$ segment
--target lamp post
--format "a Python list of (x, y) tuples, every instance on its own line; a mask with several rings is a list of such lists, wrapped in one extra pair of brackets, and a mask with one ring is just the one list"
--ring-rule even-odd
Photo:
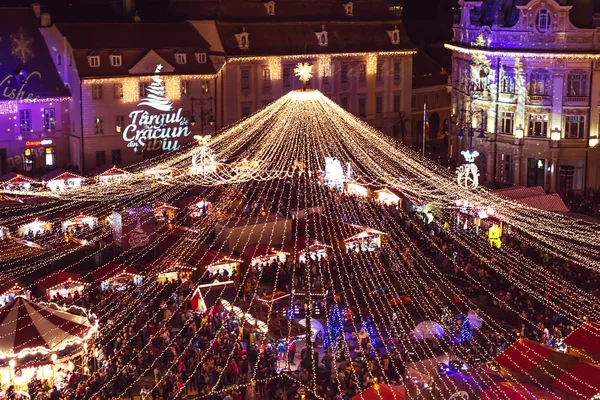
[(515, 128), (515, 137), (518, 139), (523, 139), (524, 137), (524, 129), (522, 125), (523, 124), (519, 124), (519, 126)]
[(557, 147), (558, 143), (559, 140), (560, 142), (561, 136), (561, 130), (557, 127), (555, 127), (551, 132), (550, 138), (551, 142), (551, 147)]
[(210, 106), (212, 101), (212, 97), (204, 98), (196, 98), (192, 97), (191, 100), (192, 102), (191, 117), (189, 122), (192, 127), (195, 126), (196, 122), (194, 115), (195, 111), (194, 110), (194, 103), (198, 102), (200, 106), (200, 113), (195, 113), (200, 117), (201, 129), (201, 134), (203, 134), (204, 125), (207, 123), (211, 126), (214, 126), (215, 122), (214, 118), (212, 114), (212, 107), (206, 107), (211, 110), (210, 117), (205, 121), (206, 117), (207, 117), (204, 111), (205, 107), (205, 103)]

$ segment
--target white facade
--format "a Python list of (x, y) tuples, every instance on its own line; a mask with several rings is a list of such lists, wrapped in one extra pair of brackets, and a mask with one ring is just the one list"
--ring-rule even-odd
[[(469, 127), (474, 129), (473, 148), (481, 154), (476, 161), (481, 172), (480, 181), (489, 185), (543, 186), (547, 191), (564, 193), (600, 187), (598, 135), (600, 80), (600, 55), (596, 53), (597, 29), (577, 29), (569, 20), (571, 6), (563, 6), (552, 0), (533, 0), (525, 5), (515, 7), (513, 21), (501, 12), (494, 17), (493, 23), (485, 24), (482, 13), (484, 2), (461, 1), (460, 22), (454, 25), (454, 41), (445, 46), (453, 51), (452, 98), (453, 127), (450, 154), (460, 164), (465, 163), (459, 152), (468, 146)], [(464, 139), (457, 139), (456, 134), (463, 127)], [(486, 138), (479, 138), (482, 129)]]

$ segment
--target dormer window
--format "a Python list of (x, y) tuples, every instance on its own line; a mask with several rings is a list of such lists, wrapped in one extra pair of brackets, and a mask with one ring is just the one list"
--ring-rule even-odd
[(110, 61), (112, 66), (121, 66), (122, 64), (122, 56), (119, 54), (114, 54), (110, 55)]
[(546, 9), (541, 9), (538, 14), (537, 17), (537, 28), (539, 32), (544, 33), (548, 31), (550, 27), (550, 12)]
[(175, 55), (176, 63), (179, 64), (186, 64), (187, 60), (186, 54), (184, 53), (176, 53)]
[(394, 30), (387, 31), (389, 38), (390, 36), (391, 43), (395, 45), (400, 44), (400, 32), (397, 27), (396, 25), (394, 28)]
[(324, 47), (328, 46), (328, 33), (325, 29), (325, 25), (322, 25), (322, 29), (321, 32), (317, 32), (315, 33), (318, 41), (319, 46)]
[(90, 66), (91, 67), (99, 67), (100, 65), (100, 56), (98, 55), (90, 55), (86, 58), (88, 58), (88, 62)]
[(353, 16), (353, 1), (352, 3), (351, 1), (344, 4), (344, 8), (346, 13), (346, 16)]
[(275, 15), (275, 2), (276, 1), (272, 0), (268, 2), (263, 3), (266, 9), (268, 15)]
[(195, 53), (197, 62), (202, 64), (207, 62), (207, 57), (206, 53)]
[(248, 50), (249, 48), (249, 34), (245, 31), (245, 27), (243, 27), (243, 31), (240, 33), (235, 34), (235, 37), (238, 44), (238, 47), (242, 50)]

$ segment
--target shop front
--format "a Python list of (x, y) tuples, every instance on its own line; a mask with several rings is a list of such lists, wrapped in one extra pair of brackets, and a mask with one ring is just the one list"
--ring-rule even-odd
[(18, 228), (17, 232), (19, 236), (25, 239), (35, 237), (39, 235), (43, 235), (48, 234), (52, 232), (52, 225), (47, 219), (43, 218), (36, 218), (35, 220), (29, 223), (23, 225)]
[(69, 272), (56, 271), (36, 281), (40, 294), (50, 300), (73, 299), (82, 295), (85, 288), (89, 286), (89, 283), (80, 274)]
[(192, 261), (198, 266), (200, 275), (203, 276), (207, 273), (212, 276), (217, 275), (225, 275), (232, 277), (235, 272), (239, 272), (239, 268), (242, 260), (233, 256), (228, 253), (221, 252), (208, 249), (210, 250), (202, 250), (195, 254)]
[(92, 275), (95, 281), (99, 282), (103, 291), (113, 288), (116, 290), (123, 291), (132, 284), (139, 286), (142, 282), (142, 276), (135, 268), (129, 265), (117, 264), (110, 263), (94, 271)]
[(83, 180), (83, 177), (73, 173), (67, 171), (61, 168), (59, 168), (41, 177), (41, 181), (46, 183), (47, 188), (51, 191), (62, 191), (66, 190), (80, 187)]
[(4, 282), (0, 286), (0, 307), (4, 306), (14, 299), (15, 297), (20, 296), (30, 299), (30, 291), (25, 288), (21, 282), (6, 275), (0, 273), (0, 282)]
[(192, 273), (195, 271), (194, 267), (184, 262), (173, 259), (169, 257), (162, 256), (151, 263), (144, 266), (144, 268), (148, 275), (159, 282), (180, 281), (185, 282), (189, 280)]

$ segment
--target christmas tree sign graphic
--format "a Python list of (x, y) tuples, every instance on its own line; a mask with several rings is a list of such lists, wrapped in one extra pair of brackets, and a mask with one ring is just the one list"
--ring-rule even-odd
[(160, 63), (156, 68), (154, 75), (152, 78), (153, 82), (146, 88), (147, 96), (137, 106), (148, 106), (160, 111), (167, 112), (173, 110), (173, 104), (166, 96), (165, 84), (159, 74), (163, 67)]

